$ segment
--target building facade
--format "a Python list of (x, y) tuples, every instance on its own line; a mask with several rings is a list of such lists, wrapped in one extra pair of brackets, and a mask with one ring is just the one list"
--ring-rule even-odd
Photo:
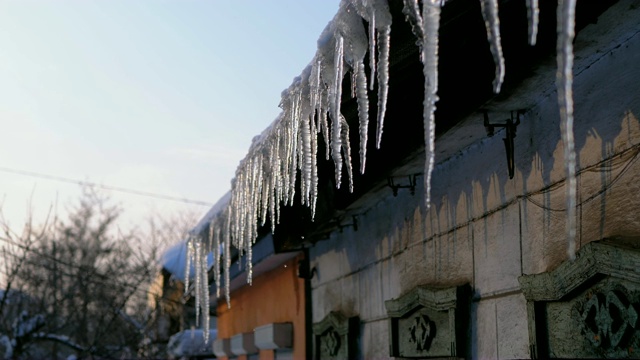
[[(255, 340), (262, 325), (285, 323), (293, 324), (293, 358), (475, 358), (479, 359), (640, 357), (640, 222), (640, 162), (640, 1), (579, 2), (576, 12), (573, 74), (574, 132), (577, 161), (575, 205), (567, 202), (567, 174), (556, 83), (556, 4), (541, 4), (536, 46), (527, 45), (526, 7), (523, 2), (500, 1), (502, 43), (507, 71), (500, 95), (492, 94), (493, 64), (479, 4), (458, 0), (445, 3), (440, 23), (439, 82), (436, 122), (436, 163), (426, 192), (423, 117), (424, 77), (419, 51), (401, 3), (390, 2), (391, 26), (390, 78), (385, 130), (380, 150), (370, 144), (365, 174), (353, 174), (355, 190), (337, 189), (331, 161), (318, 162), (318, 199), (315, 217), (302, 205), (283, 206), (273, 235), (260, 235), (254, 249), (267, 238), (273, 246), (273, 256), (290, 256), (254, 278), (252, 286), (232, 287), (230, 309), (222, 298), (218, 304), (218, 338), (229, 339), (252, 332)], [(348, 124), (358, 123), (357, 100), (342, 96), (342, 110)], [(575, 242), (567, 242), (567, 205), (576, 208)], [(279, 358), (278, 352), (252, 352), (263, 358)]]

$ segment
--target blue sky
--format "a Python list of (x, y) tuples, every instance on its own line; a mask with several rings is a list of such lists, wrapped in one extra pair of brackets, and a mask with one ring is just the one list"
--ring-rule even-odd
[[(313, 58), (319, 35), (338, 9), (339, 0), (143, 0), (0, 0), (0, 132), (0, 168), (22, 170), (214, 203), (228, 190), (237, 165), (245, 155), (253, 138), (271, 123), (279, 113), (280, 94)], [(4, 214), (14, 228), (20, 227), (30, 206), (38, 220), (56, 203), (59, 216), (81, 193), (76, 185), (0, 171), (0, 198)], [(209, 208), (109, 191), (112, 199), (123, 206), (125, 222), (136, 223), (153, 214), (168, 215), (176, 211), (189, 211), (203, 215)]]

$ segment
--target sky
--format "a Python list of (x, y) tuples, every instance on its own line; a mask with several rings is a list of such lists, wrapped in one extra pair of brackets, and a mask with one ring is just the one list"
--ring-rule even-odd
[[(228, 191), (237, 166), (248, 151), (252, 138), (266, 128), (279, 114), (280, 95), (313, 59), (321, 32), (338, 10), (338, 0), (0, 0), (0, 205), (5, 218), (15, 230), (21, 227), (31, 212), (35, 223), (41, 222), (51, 209), (60, 217), (79, 200), (81, 188), (74, 180), (213, 204)], [(202, 217), (211, 206), (181, 202), (111, 190), (101, 191), (124, 210), (119, 225), (124, 228), (136, 226), (152, 216), (172, 217), (176, 212), (190, 212)], [(65, 178), (71, 182), (60, 181), (52, 178)]]

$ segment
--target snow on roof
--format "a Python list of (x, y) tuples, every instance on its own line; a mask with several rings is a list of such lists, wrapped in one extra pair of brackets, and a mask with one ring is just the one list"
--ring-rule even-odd
[[(186, 239), (168, 248), (161, 256), (160, 261), (160, 265), (168, 271), (175, 277), (185, 283), (186, 267), (187, 263), (188, 245)], [(207, 257), (207, 268), (211, 268), (213, 264), (213, 254), (209, 253)], [(192, 262), (189, 274), (190, 278), (194, 278), (196, 273), (194, 264)]]
[(228, 204), (231, 197), (231, 192), (228, 192), (223, 195), (196, 225), (190, 232), (190, 233), (195, 235), (199, 234), (208, 229), (210, 223), (212, 219), (219, 215), (222, 211)]
[(213, 355), (213, 350), (212, 345), (217, 336), (217, 329), (208, 330), (209, 334), (206, 340), (204, 330), (198, 329), (192, 329), (179, 332), (170, 337), (167, 347), (167, 351), (169, 356), (177, 358), (196, 356)]

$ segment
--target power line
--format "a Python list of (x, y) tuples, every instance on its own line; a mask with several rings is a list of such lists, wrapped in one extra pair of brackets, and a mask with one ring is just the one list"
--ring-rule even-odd
[(100, 184), (88, 181), (84, 181), (68, 178), (35, 172), (9, 168), (4, 167), (0, 167), (1, 172), (33, 177), (42, 179), (58, 181), (68, 183), (70, 183), (81, 186), (90, 186), (103, 189), (131, 194), (135, 195), (180, 202), (210, 207), (213, 203), (177, 197), (155, 193), (126, 188)]

